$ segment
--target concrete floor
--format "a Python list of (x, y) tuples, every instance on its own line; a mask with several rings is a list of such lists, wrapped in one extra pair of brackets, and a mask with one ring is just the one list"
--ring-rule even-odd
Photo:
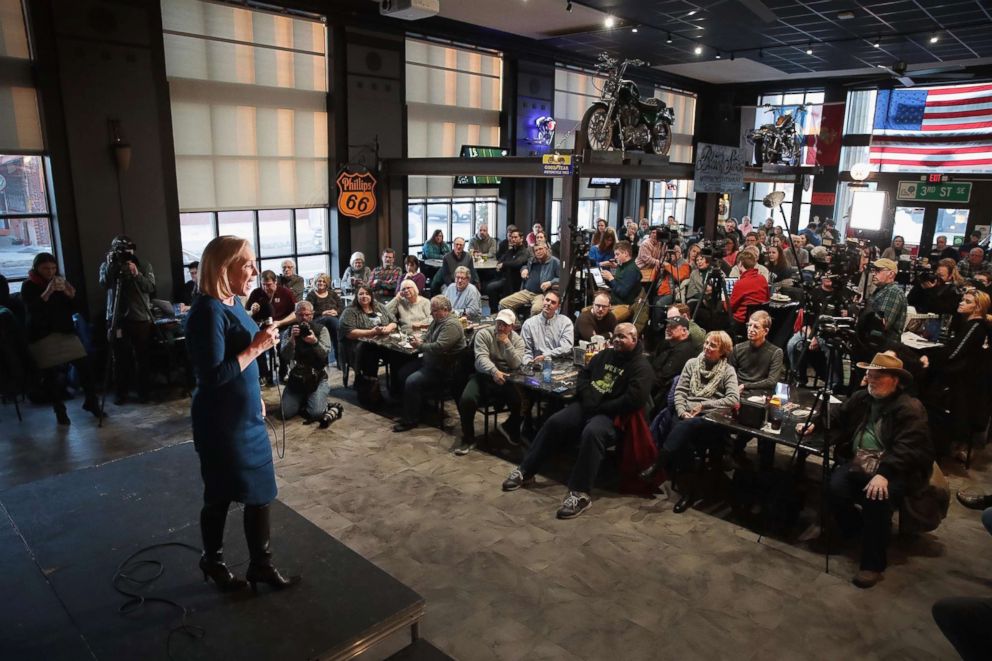
[[(831, 574), (824, 573), (823, 558), (798, 543), (769, 539), (732, 523), (719, 509), (673, 514), (668, 500), (628, 497), (597, 488), (592, 509), (577, 520), (557, 521), (553, 515), (564, 493), (560, 469), (539, 480), (536, 488), (503, 494), (499, 485), (514, 464), (493, 454), (478, 452), (458, 458), (448, 452), (456, 437), (426, 426), (403, 434), (391, 433), (391, 420), (356, 407), (353, 391), (336, 387), (331, 394), (345, 403), (345, 418), (325, 431), (293, 421), (286, 424), (286, 457), (275, 462), (282, 501), (423, 595), (429, 606), (422, 634), (447, 653), (459, 659), (956, 659), (929, 615), (933, 601), (947, 595), (988, 595), (992, 581), (987, 559), (991, 541), (974, 513), (952, 501), (950, 516), (935, 533), (894, 542), (886, 579), (872, 590), (860, 591), (848, 582), (856, 567), (855, 549), (831, 559)], [(190, 439), (187, 399), (107, 408), (112, 416), (101, 431), (76, 399), (68, 404), (73, 426), (59, 429), (49, 408), (23, 404), (25, 421), (18, 423), (11, 405), (0, 406), (0, 489)], [(959, 464), (945, 462), (953, 487), (992, 487), (992, 475), (983, 452), (967, 474)], [(457, 428), (457, 416), (449, 403), (448, 425)], [(274, 388), (265, 392), (269, 404), (277, 402)]]

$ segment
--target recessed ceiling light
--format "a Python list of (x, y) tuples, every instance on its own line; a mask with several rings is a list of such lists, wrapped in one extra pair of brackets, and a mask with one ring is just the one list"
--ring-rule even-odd
[(638, 28), (637, 27), (634, 27), (630, 29), (632, 33), (636, 33), (638, 32)]
[(934, 35), (930, 37), (929, 41), (931, 44), (935, 44), (939, 41), (939, 37), (936, 35)]
[(808, 47), (805, 51), (806, 54), (808, 55), (812, 55), (813, 53), (813, 49), (810, 47)]
[(673, 41), (671, 33), (668, 33), (666, 41), (666, 44), (670, 44), (674, 42)]
[(880, 48), (880, 42), (876, 41), (872, 44), (874, 48)]
[(837, 17), (840, 20), (850, 20), (855, 18), (854, 12), (850, 10), (845, 10), (838, 12)]
[(715, 59), (720, 59), (722, 58), (721, 53), (717, 52), (715, 56)]
[(607, 16), (604, 21), (604, 23), (605, 27), (610, 28), (614, 27), (615, 23), (615, 18), (612, 16)]
[(701, 54), (703, 50), (701, 46), (696, 46), (694, 50), (694, 52), (696, 55), (700, 55)]
[(699, 11), (694, 9), (688, 12), (688, 16), (690, 16), (690, 17), (696, 14)]

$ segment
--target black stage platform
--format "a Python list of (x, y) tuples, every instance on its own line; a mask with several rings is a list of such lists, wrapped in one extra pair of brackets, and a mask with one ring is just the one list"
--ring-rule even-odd
[[(204, 628), (205, 634), (198, 640), (173, 629), (181, 622), (181, 612), (168, 604), (149, 602), (128, 616), (118, 613), (126, 598), (113, 589), (112, 580), (120, 563), (143, 546), (179, 541), (200, 548), (198, 520), (202, 492), (197, 458), (191, 442), (8, 489), (0, 495), (0, 659), (239, 659), (349, 659), (408, 626), (415, 635), (426, 605), (423, 598), (279, 502), (272, 503), (273, 547), (278, 566), (288, 573), (303, 572), (303, 583), (290, 591), (273, 592), (260, 585), (257, 597), (248, 590), (226, 596), (204, 581), (197, 567), (198, 552), (173, 546), (151, 550), (139, 557), (163, 561), (164, 574), (142, 592), (146, 596), (170, 599), (189, 609), (188, 624)], [(232, 509), (227, 523), (225, 556), (235, 573), (243, 575), (248, 561), (240, 510)], [(146, 565), (131, 572), (137, 576), (151, 576), (156, 569)]]

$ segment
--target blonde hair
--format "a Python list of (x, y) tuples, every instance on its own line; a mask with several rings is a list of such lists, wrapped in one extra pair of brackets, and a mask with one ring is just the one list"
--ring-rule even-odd
[(975, 301), (978, 314), (986, 324), (992, 324), (992, 316), (989, 315), (989, 310), (992, 305), (992, 298), (987, 293), (976, 288), (977, 289), (969, 289), (964, 292), (963, 296), (972, 296)]
[(705, 336), (707, 340), (713, 337), (718, 341), (720, 348), (721, 358), (726, 358), (733, 351), (733, 342), (729, 334), (724, 331), (711, 331)]
[(318, 273), (313, 279), (313, 285), (315, 286), (318, 281), (322, 280), (326, 282), (329, 289), (331, 285), (331, 279), (328, 273)]
[(200, 262), (198, 276), (198, 288), (202, 293), (221, 300), (229, 298), (235, 295), (230, 284), (230, 273), (236, 266), (240, 266), (239, 258), (243, 258), (250, 245), (246, 239), (230, 235), (223, 235), (215, 238), (209, 242), (203, 252)]

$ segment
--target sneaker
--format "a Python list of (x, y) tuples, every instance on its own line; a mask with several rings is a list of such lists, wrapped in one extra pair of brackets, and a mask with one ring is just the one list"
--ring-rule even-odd
[(503, 482), (502, 487), (503, 491), (513, 491), (530, 484), (534, 482), (534, 476), (525, 476), (519, 468), (515, 468), (509, 475), (507, 479)]
[(885, 575), (881, 572), (861, 569), (853, 578), (852, 583), (856, 586), (863, 589), (867, 589), (872, 587), (882, 580)]
[(457, 456), (463, 456), (469, 454), (476, 446), (475, 442), (471, 442), (467, 443), (463, 442), (453, 450), (453, 454)]
[(568, 496), (564, 499), (562, 505), (557, 512), (557, 519), (569, 519), (577, 517), (591, 506), (591, 498), (584, 493), (571, 491)]

